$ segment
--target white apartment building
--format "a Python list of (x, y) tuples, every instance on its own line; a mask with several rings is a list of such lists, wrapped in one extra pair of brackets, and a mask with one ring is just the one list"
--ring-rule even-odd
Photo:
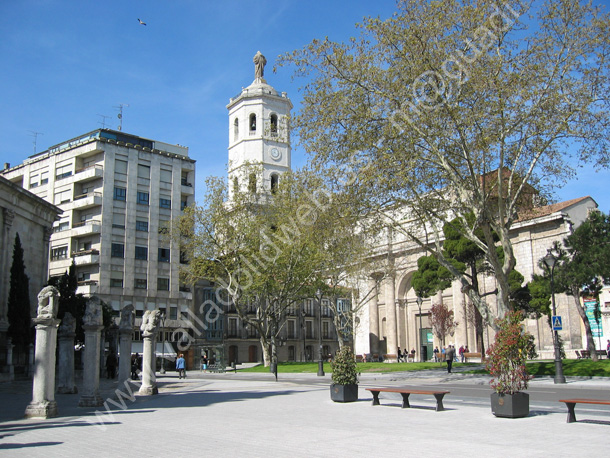
[(97, 296), (111, 306), (117, 316), (122, 307), (131, 303), (136, 310), (136, 317), (141, 317), (145, 310), (159, 308), (167, 316), (166, 327), (178, 326), (177, 321), (192, 304), (192, 292), (179, 281), (179, 265), (182, 260), (178, 241), (170, 241), (167, 234), (170, 221), (180, 216), (184, 208), (194, 202), (195, 161), (188, 157), (188, 148), (147, 139), (108, 129), (98, 129), (55, 146), (1, 172), (4, 177), (61, 208), (64, 214), (54, 224), (50, 244), (49, 276), (61, 275), (68, 270), (74, 258), (78, 279), (78, 293)]

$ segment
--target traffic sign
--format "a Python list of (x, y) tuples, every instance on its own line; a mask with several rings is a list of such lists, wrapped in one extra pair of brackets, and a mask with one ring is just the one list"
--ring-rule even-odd
[(560, 316), (552, 316), (552, 320), (553, 328), (554, 331), (558, 331), (562, 330), (562, 317)]

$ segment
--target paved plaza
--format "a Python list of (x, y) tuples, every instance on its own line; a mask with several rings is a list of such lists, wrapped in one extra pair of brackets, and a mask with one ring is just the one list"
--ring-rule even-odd
[[(464, 457), (485, 456), (522, 457), (606, 455), (610, 435), (610, 409), (591, 406), (576, 406), (578, 423), (566, 424), (566, 406), (556, 402), (531, 402), (529, 418), (503, 419), (492, 416), (488, 399), (468, 395), (469, 391), (481, 390), (487, 383), (487, 377), (429, 371), (420, 374), (394, 373), (362, 376), (359, 402), (345, 404), (333, 403), (329, 396), (330, 376), (318, 377), (314, 374), (280, 374), (277, 383), (271, 374), (203, 374), (192, 371), (186, 380), (179, 380), (175, 372), (158, 377), (160, 395), (128, 399), (108, 405), (111, 411), (77, 407), (79, 395), (56, 395), (60, 417), (46, 420), (22, 420), (26, 405), (31, 399), (31, 385), (26, 382), (1, 383), (0, 391), (0, 456), (116, 457), (189, 456), (248, 457), (370, 457), (439, 456)], [(435, 399), (431, 396), (411, 396), (412, 409), (401, 409), (401, 395), (381, 394), (381, 406), (371, 406), (372, 397), (365, 387), (393, 385), (448, 387), (453, 392), (444, 398), (445, 411), (434, 412)], [(599, 398), (610, 399), (610, 379), (568, 380), (570, 390), (595, 390)], [(556, 388), (550, 378), (533, 381), (532, 386), (542, 393), (552, 393)], [(107, 400), (118, 387), (117, 382), (101, 380), (101, 395)]]

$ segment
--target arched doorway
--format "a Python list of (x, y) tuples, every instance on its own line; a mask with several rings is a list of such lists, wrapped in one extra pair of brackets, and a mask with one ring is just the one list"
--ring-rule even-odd
[(249, 362), (253, 363), (254, 362), (258, 362), (257, 352), (257, 348), (255, 345), (251, 345), (248, 349), (248, 358)]

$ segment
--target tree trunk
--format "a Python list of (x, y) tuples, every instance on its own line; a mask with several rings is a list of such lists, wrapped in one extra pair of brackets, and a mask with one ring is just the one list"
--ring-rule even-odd
[(583, 322), (587, 339), (587, 349), (589, 352), (593, 361), (597, 361), (598, 359), (593, 336), (590, 324), (584, 308), (581, 304), (580, 299), (580, 289), (577, 285), (573, 285), (570, 287), (572, 296), (577, 310)]
[(263, 337), (261, 335), (260, 341), (262, 349), (264, 366), (269, 368), (271, 361), (271, 355), (269, 346), (267, 340)]

